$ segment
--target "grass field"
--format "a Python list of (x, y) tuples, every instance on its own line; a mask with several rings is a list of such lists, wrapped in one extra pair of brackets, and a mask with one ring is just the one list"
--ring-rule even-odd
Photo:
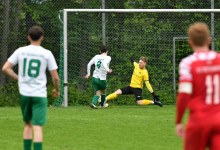
[[(93, 110), (88, 107), (79, 107), (57, 108), (52, 107), (48, 108), (47, 124), (44, 127), (44, 139), (43, 146), (44, 150), (182, 150), (182, 140), (176, 137), (175, 132), (175, 126), (174, 122), (175, 116), (175, 106), (171, 105), (168, 105), (161, 108), (157, 106), (151, 105), (149, 106), (114, 106), (104, 109)], [(23, 125), (20, 107), (0, 107), (0, 150), (23, 150), (23, 141), (22, 137), (23, 131)]]

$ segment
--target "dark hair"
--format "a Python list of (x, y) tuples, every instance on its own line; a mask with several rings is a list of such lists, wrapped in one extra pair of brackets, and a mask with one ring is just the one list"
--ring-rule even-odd
[(108, 49), (107, 46), (103, 45), (101, 45), (100, 48), (101, 53), (103, 53), (107, 52)]
[(38, 26), (33, 26), (33, 27), (29, 29), (28, 34), (34, 42), (35, 41), (36, 41), (40, 39), (40, 37), (44, 35), (44, 32), (42, 28)]

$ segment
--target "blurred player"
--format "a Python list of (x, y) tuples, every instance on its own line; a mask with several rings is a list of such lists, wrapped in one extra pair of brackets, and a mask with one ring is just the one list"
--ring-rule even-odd
[[(134, 69), (132, 77), (130, 86), (124, 87), (107, 96), (107, 100), (110, 100), (115, 98), (120, 95), (134, 94), (138, 105), (142, 105), (155, 104), (160, 106), (161, 107), (163, 106), (161, 102), (159, 101), (159, 97), (155, 94), (149, 82), (149, 78), (147, 69), (145, 67), (148, 61), (146, 57), (140, 57), (139, 62), (139, 64), (135, 62), (134, 61), (132, 58), (130, 58), (132, 63), (133, 63), (135, 68)], [(148, 89), (151, 93), (153, 97), (153, 101), (151, 100), (142, 99), (142, 95), (143, 83), (144, 81)]]
[(101, 95), (101, 104), (100, 108), (103, 108), (106, 96), (107, 86), (107, 81), (106, 79), (108, 71), (110, 74), (112, 71), (112, 69), (109, 69), (109, 65), (112, 57), (108, 56), (107, 57), (108, 49), (105, 45), (101, 45), (103, 46), (100, 46), (100, 50), (101, 56), (100, 54), (93, 57), (90, 61), (87, 66), (87, 75), (84, 77), (87, 79), (89, 78), (90, 74), (91, 65), (94, 64), (95, 64), (95, 69), (93, 73), (92, 82), (93, 88), (96, 93), (96, 94), (93, 98), (92, 102), (90, 105), (91, 108), (96, 109), (97, 109), (96, 105), (100, 95)]
[[(209, 45), (211, 41), (209, 37), (210, 33), (209, 29), (207, 25), (203, 23), (195, 23), (188, 28), (189, 41), (188, 42), (192, 49), (194, 54), (189, 56), (185, 58), (180, 62), (179, 69), (179, 85), (177, 101), (176, 128), (176, 134), (180, 137), (184, 137), (184, 150), (205, 150), (207, 146), (211, 150), (220, 150), (220, 54), (209, 49)], [(182, 118), (186, 108), (189, 108), (189, 117), (188, 122), (186, 126), (186, 131), (182, 123)]]
[[(24, 150), (31, 150), (32, 140), (32, 131), (34, 131), (34, 150), (42, 150), (43, 132), (42, 133), (43, 127), (46, 123), (47, 101), (47, 91), (46, 84), (47, 80), (46, 73), (46, 68), (48, 68), (51, 74), (53, 82), (55, 89), (51, 92), (54, 97), (59, 97), (59, 77), (57, 72), (57, 68), (58, 68), (53, 55), (51, 51), (47, 50), (40, 46), (43, 39), (43, 31), (41, 27), (35, 26), (29, 30), (28, 35), (28, 40), (32, 43), (28, 46), (19, 48), (13, 53), (3, 67), (2, 70), (13, 79), (18, 80), (19, 89), (20, 97), (20, 102), (23, 118), (25, 123), (23, 135), (24, 145)], [(19, 68), (18, 75), (12, 70), (13, 66), (18, 64)]]

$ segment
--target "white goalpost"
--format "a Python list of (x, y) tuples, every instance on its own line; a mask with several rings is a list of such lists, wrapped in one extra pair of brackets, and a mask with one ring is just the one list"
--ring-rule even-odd
[[(63, 105), (64, 107), (68, 107), (68, 64), (67, 59), (68, 51), (67, 47), (68, 43), (68, 38), (67, 34), (68, 32), (67, 28), (68, 24), (68, 20), (67, 17), (69, 12), (80, 13), (220, 13), (220, 9), (64, 9), (63, 12), (63, 30), (64, 42), (63, 59), (64, 63), (63, 61), (64, 69), (63, 67), (64, 77), (64, 95), (63, 97), (64, 101)], [(175, 71), (174, 69), (173, 75), (175, 76)], [(215, 29), (211, 29), (212, 32), (214, 32), (214, 30)], [(212, 38), (214, 39), (213, 37), (214, 35), (215, 34), (211, 33), (213, 35)], [(176, 38), (174, 38), (174, 43)], [(212, 27), (214, 28), (214, 26), (210, 26)], [(214, 48), (214, 44), (212, 44), (213, 46)]]

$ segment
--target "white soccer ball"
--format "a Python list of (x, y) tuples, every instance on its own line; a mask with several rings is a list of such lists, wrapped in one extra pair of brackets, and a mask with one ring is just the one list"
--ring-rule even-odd
[(110, 105), (108, 103), (104, 103), (104, 107), (108, 107)]

